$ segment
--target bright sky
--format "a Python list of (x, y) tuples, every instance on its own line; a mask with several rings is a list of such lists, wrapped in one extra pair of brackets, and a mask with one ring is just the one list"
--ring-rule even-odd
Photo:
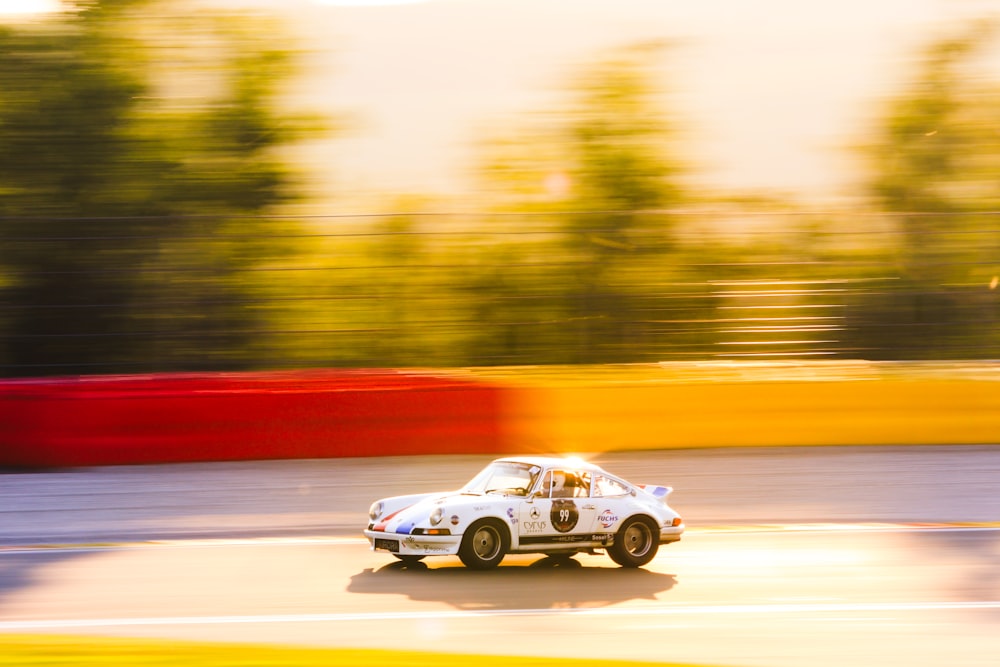
[(605, 50), (647, 39), (666, 39), (677, 45), (666, 54), (664, 88), (673, 95), (670, 111), (682, 124), (688, 154), (699, 167), (699, 182), (710, 188), (777, 190), (815, 201), (831, 201), (850, 191), (857, 174), (848, 146), (861, 142), (881, 99), (905, 83), (916, 50), (969, 17), (1000, 16), (1000, 0), (840, 0), (834, 3), (772, 0), (429, 0), (384, 6), (343, 6), (365, 0), (299, 0), (294, 11), (287, 0), (280, 3), (327, 53), (316, 79), (316, 91), (359, 119), (353, 136), (339, 140), (326, 159), (336, 167), (339, 187), (351, 190), (458, 190), (479, 129), (512, 122), (517, 114), (545, 108), (576, 65), (594, 60)]
[(7, 15), (35, 14), (53, 11), (59, 6), (58, 0), (0, 0), (0, 14)]
[[(352, 118), (352, 133), (310, 153), (315, 168), (332, 170), (340, 192), (460, 192), (464, 186), (461, 179), (472, 158), (471, 145), (483, 127), (509, 126), (519, 114), (541, 110), (558, 99), (555, 95), (575, 66), (598, 58), (603, 51), (643, 40), (666, 39), (676, 45), (666, 53), (664, 89), (672, 94), (670, 111), (687, 137), (684, 152), (698, 165), (700, 182), (707, 187), (742, 190), (767, 189), (797, 194), (803, 199), (832, 200), (848, 191), (856, 175), (847, 146), (861, 142), (879, 101), (905, 83), (915, 50), (969, 17), (1000, 17), (1000, 0), (840, 0), (833, 2), (774, 0), (204, 0), (278, 12), (316, 54), (305, 89), (312, 104)], [(50, 5), (55, 0), (0, 0), (0, 11)]]

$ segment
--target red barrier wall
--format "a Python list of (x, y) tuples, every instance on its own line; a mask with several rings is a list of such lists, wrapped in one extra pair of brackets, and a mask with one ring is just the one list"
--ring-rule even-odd
[(280, 373), (161, 375), (0, 381), (0, 466), (28, 467), (132, 464), (165, 462), (404, 455), (418, 453), (450, 454), (494, 453), (500, 451), (500, 391), (486, 383), (437, 375), (383, 371), (308, 371)]
[(575, 453), (644, 448), (710, 446), (921, 444), (994, 444), (1000, 441), (1000, 365), (989, 362), (958, 364), (846, 362), (708, 367), (704, 364), (470, 370), (464, 373), (375, 370), (323, 370), (279, 373), (175, 374), (0, 381), (0, 467), (46, 467), (200, 461), (445, 454)]

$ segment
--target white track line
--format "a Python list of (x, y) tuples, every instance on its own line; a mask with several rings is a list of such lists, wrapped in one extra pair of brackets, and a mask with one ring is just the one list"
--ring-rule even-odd
[[(96, 552), (125, 549), (170, 548), (196, 548), (253, 546), (324, 545), (334, 546), (355, 545), (367, 545), (368, 541), (362, 537), (336, 536), (317, 536), (297, 538), (241, 538), (209, 539), (201, 538), (101, 544), (45, 544), (0, 546), (0, 556), (14, 554), (58, 552)], [(869, 523), (841, 524), (833, 523), (815, 523), (811, 524), (787, 524), (710, 526), (687, 528), (685, 534), (688, 538), (706, 536), (745, 533), (794, 533), (817, 532), (859, 533), (942, 532), (985, 532), (1000, 531), (1000, 523), (952, 524), (915, 524)]]
[(418, 621), (433, 619), (451, 620), (506, 616), (536, 616), (575, 615), (591, 617), (717, 615), (863, 613), (993, 610), (1000, 609), (1000, 600), (973, 602), (882, 602), (860, 603), (805, 603), (783, 604), (675, 606), (632, 608), (557, 608), (463, 611), (438, 611), (256, 615), (145, 617), (0, 621), (0, 632), (15, 632), (31, 630), (56, 630), (136, 626), (210, 625), (349, 622)]

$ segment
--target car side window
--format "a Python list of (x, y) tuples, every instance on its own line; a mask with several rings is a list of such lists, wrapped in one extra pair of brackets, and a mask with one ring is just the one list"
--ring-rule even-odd
[(607, 477), (603, 475), (596, 475), (594, 479), (594, 496), (601, 497), (627, 495), (630, 489), (616, 480)]
[(590, 474), (568, 470), (556, 470), (547, 471), (543, 479), (542, 489), (549, 498), (569, 498), (590, 497)]

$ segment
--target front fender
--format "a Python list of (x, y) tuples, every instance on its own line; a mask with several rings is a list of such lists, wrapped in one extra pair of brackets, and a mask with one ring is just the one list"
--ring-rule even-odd
[(482, 519), (495, 519), (504, 525), (513, 540), (517, 533), (514, 526), (517, 516), (515, 503), (496, 501), (484, 501), (452, 505), (446, 500), (441, 504), (445, 514), (443, 524), (448, 525), (455, 535), (461, 535), (475, 522)]
[(441, 495), (432, 493), (425, 493), (421, 494), (414, 494), (390, 497), (378, 500), (372, 505), (381, 504), (381, 510), (376, 518), (369, 516), (369, 519), (376, 522), (383, 521), (392, 516), (420, 502)]

